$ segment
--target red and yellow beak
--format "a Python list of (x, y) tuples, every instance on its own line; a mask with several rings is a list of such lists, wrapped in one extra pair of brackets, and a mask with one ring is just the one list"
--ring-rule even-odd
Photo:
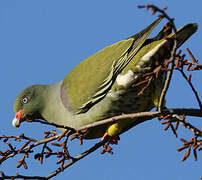
[(12, 124), (15, 128), (19, 127), (22, 119), (22, 116), (23, 110), (19, 110), (15, 115), (14, 120), (13, 118)]

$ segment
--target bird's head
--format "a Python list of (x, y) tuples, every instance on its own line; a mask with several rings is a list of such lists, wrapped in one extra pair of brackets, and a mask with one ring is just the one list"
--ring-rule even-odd
[(19, 127), (21, 122), (27, 120), (25, 119), (30, 119), (32, 120), (42, 118), (40, 114), (40, 112), (43, 106), (42, 96), (43, 96), (42, 90), (44, 89), (42, 85), (33, 85), (23, 90), (17, 97), (15, 101), (14, 106), (15, 116), (12, 122), (13, 126), (15, 127)]

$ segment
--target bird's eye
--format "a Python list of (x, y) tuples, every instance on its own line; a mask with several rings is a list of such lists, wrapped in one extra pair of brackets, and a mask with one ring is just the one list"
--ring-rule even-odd
[(27, 98), (26, 96), (22, 98), (21, 101), (23, 104), (29, 103), (28, 102), (28, 96)]

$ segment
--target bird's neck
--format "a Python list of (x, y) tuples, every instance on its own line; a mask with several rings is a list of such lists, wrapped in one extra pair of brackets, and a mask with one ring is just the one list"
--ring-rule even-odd
[(62, 125), (71, 126), (72, 128), (73, 120), (73, 116), (63, 105), (60, 96), (60, 92), (61, 82), (57, 82), (59, 83), (48, 85), (46, 85), (46, 89), (47, 90), (43, 91), (43, 100), (45, 105), (42, 109), (40, 113), (43, 118), (44, 119), (49, 122), (52, 123), (54, 123)]

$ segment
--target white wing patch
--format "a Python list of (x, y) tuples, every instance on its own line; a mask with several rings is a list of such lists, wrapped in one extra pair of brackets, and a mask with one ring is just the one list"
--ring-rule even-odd
[(160, 48), (163, 44), (167, 42), (165, 39), (164, 41), (163, 41), (159, 44), (157, 45), (151, 50), (143, 56), (142, 57), (140, 61), (141, 63), (142, 61), (146, 62), (150, 60), (152, 56), (156, 55), (155, 54)]
[(121, 86), (125, 87), (125, 88), (129, 86), (136, 80), (137, 76), (138, 75), (134, 75), (136, 74), (131, 70), (128, 70), (128, 73), (127, 73), (123, 75), (119, 74), (117, 77), (116, 81), (119, 86)]

